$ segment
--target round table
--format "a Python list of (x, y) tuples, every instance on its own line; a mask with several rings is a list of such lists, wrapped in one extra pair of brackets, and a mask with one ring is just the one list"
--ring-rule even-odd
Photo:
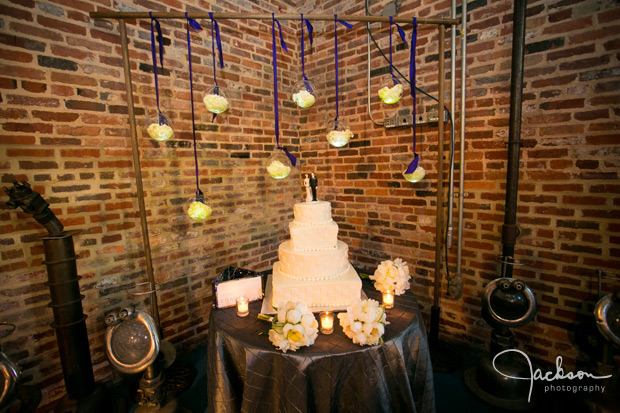
[[(261, 307), (261, 301), (250, 303), (250, 316), (243, 318), (236, 316), (236, 308), (212, 309), (210, 316), (207, 354), (208, 394), (208, 412), (431, 412), (435, 410), (432, 370), (424, 326), (417, 301), (410, 291), (403, 295), (396, 297), (394, 309), (387, 310), (387, 322), (383, 344), (375, 346), (359, 346), (346, 337), (337, 321), (332, 335), (319, 334), (313, 345), (284, 353), (276, 349), (265, 335), (271, 324), (256, 317)], [(368, 297), (381, 302), (381, 297), (370, 282), (364, 281), (363, 288)]]

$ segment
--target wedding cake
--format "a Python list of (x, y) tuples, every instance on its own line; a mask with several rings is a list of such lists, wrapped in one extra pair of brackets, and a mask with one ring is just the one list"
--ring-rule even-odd
[(345, 308), (361, 297), (361, 281), (357, 273), (348, 261), (348, 246), (337, 238), (338, 226), (331, 218), (331, 203), (324, 201), (311, 201), (294, 204), (294, 221), (289, 223), (290, 239), (279, 245), (279, 261), (274, 264), (272, 275), (272, 306), (277, 307), (280, 302), (293, 301), (301, 301), (309, 307), (334, 307)]

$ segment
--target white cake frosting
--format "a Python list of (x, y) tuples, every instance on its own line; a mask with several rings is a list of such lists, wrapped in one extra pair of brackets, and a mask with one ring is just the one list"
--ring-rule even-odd
[(286, 241), (279, 245), (279, 257), (280, 267), (282, 272), (298, 279), (327, 279), (346, 270), (349, 264), (348, 259), (348, 246), (344, 243), (340, 241), (337, 242), (337, 248), (328, 250), (308, 251), (295, 251), (291, 246), (291, 241)]
[(282, 275), (280, 268), (280, 263), (276, 262), (273, 267), (272, 280), (272, 289), (273, 293), (272, 306), (277, 307), (280, 302), (292, 301), (294, 302), (301, 301), (309, 307), (340, 307), (343, 309), (351, 305), (355, 300), (360, 299), (361, 289), (361, 280), (353, 267), (349, 266), (347, 270), (339, 276), (328, 280), (312, 281), (305, 281), (293, 280)]
[(331, 203), (323, 201), (298, 203), (294, 205), (294, 221), (289, 224), (291, 239), (282, 243), (279, 247), (279, 262), (274, 264), (272, 280), (273, 294), (272, 305), (277, 306), (280, 301), (303, 301), (308, 307), (339, 306), (344, 309), (360, 297), (361, 287), (361, 280), (348, 261), (348, 245), (337, 239), (338, 225), (331, 219)]
[(289, 223), (289, 228), (291, 239), (291, 246), (294, 251), (315, 251), (334, 250), (337, 246), (337, 242), (338, 226), (336, 222), (332, 221), (318, 226), (309, 226), (301, 225), (296, 222)]

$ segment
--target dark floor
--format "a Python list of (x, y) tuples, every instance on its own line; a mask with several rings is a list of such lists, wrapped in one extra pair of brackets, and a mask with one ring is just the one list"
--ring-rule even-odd
[[(444, 370), (446, 364), (434, 367), (435, 396), (437, 413), (467, 412), (486, 413), (500, 413), (510, 411), (492, 406), (484, 402), (474, 395), (466, 386), (464, 380), (464, 372), (469, 368), (476, 365), (480, 353), (464, 348), (456, 347), (449, 347), (449, 355), (458, 354), (462, 356), (462, 362), (457, 370), (444, 373), (436, 370)], [(207, 360), (206, 347), (200, 347), (190, 352), (179, 356), (178, 360), (192, 364), (196, 368), (197, 374), (191, 386), (181, 393), (177, 397), (182, 406), (194, 413), (202, 413), (207, 411), (207, 385), (206, 368)], [(536, 413), (540, 412), (551, 413), (579, 412), (585, 410), (579, 409), (560, 393), (555, 396), (542, 397), (536, 408), (529, 411)], [(433, 353), (432, 358), (437, 361), (440, 357)], [(135, 410), (135, 404), (130, 411)]]
[[(479, 413), (494, 412), (502, 412), (503, 410), (493, 408), (475, 397), (465, 386), (463, 379), (463, 373), (466, 366), (473, 365), (476, 360), (476, 356), (469, 352), (464, 352), (466, 356), (464, 362), (465, 366), (451, 373), (434, 373), (436, 405), (437, 413), (464, 412), (475, 412)], [(202, 413), (207, 411), (206, 347), (199, 347), (191, 352), (178, 357), (179, 360), (191, 363), (197, 369), (197, 375), (190, 388), (179, 394), (177, 398), (184, 408), (188, 409), (195, 413)]]

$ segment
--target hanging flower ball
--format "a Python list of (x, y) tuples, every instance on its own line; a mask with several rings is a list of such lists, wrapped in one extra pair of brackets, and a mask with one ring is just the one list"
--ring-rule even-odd
[(420, 181), (424, 178), (425, 174), (425, 171), (423, 167), (419, 166), (412, 173), (408, 174), (406, 172), (406, 167), (402, 174), (405, 179), (410, 182), (415, 183)]
[(293, 87), (293, 93), (292, 97), (297, 106), (301, 108), (309, 108), (315, 103), (316, 99), (313, 93), (316, 89), (314, 87), (311, 82), (303, 80), (296, 83)]
[(326, 136), (327, 140), (332, 146), (340, 148), (347, 144), (354, 135), (348, 127), (346, 123), (340, 120), (330, 122), (330, 126), (328, 128), (328, 132)]
[(267, 159), (266, 164), (266, 169), (270, 176), (275, 179), (283, 179), (287, 177), (290, 173), (293, 168), (289, 159), (281, 150), (277, 150)]
[(210, 216), (212, 212), (212, 208), (203, 202), (194, 200), (190, 205), (188, 209), (188, 215), (193, 219), (197, 221), (201, 221), (206, 219)]
[(171, 138), (174, 134), (171, 123), (161, 112), (159, 114), (147, 120), (146, 124), (148, 125), (146, 129), (148, 135), (153, 139), (159, 141), (165, 141)]
[(203, 99), (205, 106), (208, 111), (216, 114), (220, 114), (226, 111), (229, 107), (229, 101), (226, 96), (221, 87), (216, 86), (209, 91), (208, 92)]
[(398, 80), (394, 78), (390, 75), (387, 75), (383, 83), (383, 87), (379, 89), (378, 94), (381, 101), (387, 104), (394, 104), (400, 101), (404, 89), (402, 84)]

